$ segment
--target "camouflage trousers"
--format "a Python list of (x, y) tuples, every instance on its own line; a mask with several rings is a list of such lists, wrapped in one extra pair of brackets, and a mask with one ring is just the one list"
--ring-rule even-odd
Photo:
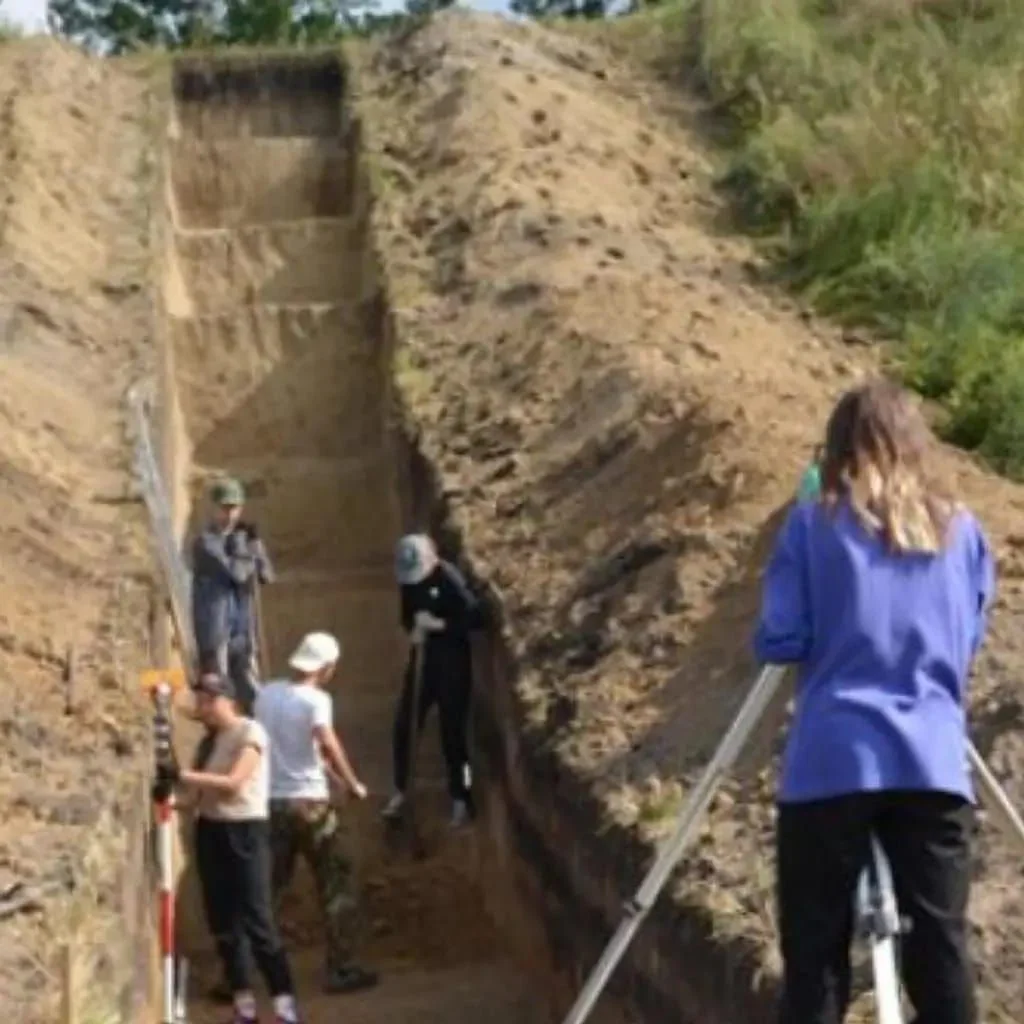
[(270, 807), (270, 842), (272, 858), (272, 882), (276, 901), (291, 880), (298, 856), (302, 856), (312, 871), (325, 929), (327, 967), (329, 971), (340, 970), (352, 964), (357, 943), (361, 939), (362, 924), (352, 858), (348, 849), (348, 839), (337, 810), (327, 802), (303, 800), (272, 800)]

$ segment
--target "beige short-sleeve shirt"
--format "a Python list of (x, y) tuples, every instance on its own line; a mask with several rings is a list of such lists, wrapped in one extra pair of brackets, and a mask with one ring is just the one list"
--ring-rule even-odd
[(231, 795), (206, 789), (202, 790), (197, 805), (197, 814), (208, 819), (233, 821), (266, 819), (268, 815), (269, 773), (268, 743), (265, 729), (253, 719), (244, 718), (233, 728), (218, 732), (210, 755), (203, 769), (206, 773), (228, 775), (245, 749), (252, 746), (261, 752), (260, 760), (254, 772), (237, 793)]

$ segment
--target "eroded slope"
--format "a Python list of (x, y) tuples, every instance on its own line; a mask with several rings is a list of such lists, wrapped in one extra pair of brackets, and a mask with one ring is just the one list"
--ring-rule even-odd
[[(25, 911), (0, 920), (0, 1006), (8, 1020), (53, 1020), (60, 986), (53, 981), (58, 944), (79, 929), (68, 924), (69, 906), (96, 910), (82, 935), (84, 966), (100, 1000), (112, 993), (125, 935), (118, 920), (119, 875), (125, 873), (126, 812), (140, 785), (138, 767), (146, 749), (137, 711), (137, 674), (147, 621), (144, 549), (137, 508), (129, 501), (123, 393), (138, 374), (147, 334), (147, 189), (144, 81), (118, 65), (89, 61), (73, 49), (40, 39), (0, 47), (0, 488), (0, 889), (5, 895), (36, 896)], [(71, 692), (64, 678), (69, 647), (74, 664)], [(106, 965), (96, 969), (97, 948), (106, 955)]]
[[(475, 563), (498, 586), (509, 614), (524, 699), (537, 725), (573, 770), (591, 780), (613, 820), (658, 835), (672, 819), (686, 776), (706, 760), (752, 679), (748, 639), (758, 595), (758, 574), (775, 526), (834, 397), (874, 363), (875, 355), (756, 285), (757, 265), (747, 245), (719, 233), (709, 164), (696, 137), (695, 110), (598, 48), (537, 28), (455, 14), (373, 53), (363, 73), (362, 108), (371, 123), (379, 233), (404, 346), (398, 357), (397, 380), (428, 455), (439, 467)], [(704, 842), (679, 880), (677, 897), (706, 911), (729, 936), (745, 936), (763, 961), (771, 961), (771, 771), (764, 742), (741, 793), (719, 800)], [(1016, 682), (1024, 661), (1012, 624), (1022, 605), (1020, 535), (1014, 533), (1023, 493), (950, 452), (947, 467), (990, 531), (1001, 559), (1002, 590), (976, 684), (975, 739), (1019, 799), (1024, 756)], [(988, 1020), (1021, 1019), (1024, 932), (1014, 859), (1002, 838), (984, 833), (974, 911)]]

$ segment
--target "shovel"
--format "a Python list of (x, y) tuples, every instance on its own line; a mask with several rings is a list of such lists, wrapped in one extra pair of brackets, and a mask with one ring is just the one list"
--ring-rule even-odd
[(418, 745), (419, 723), (420, 715), (419, 711), (425, 660), (425, 641), (421, 639), (413, 643), (413, 667), (411, 705), (411, 718), (408, 742), (408, 758), (409, 772), (406, 787), (405, 801), (399, 821), (405, 844), (415, 861), (426, 858), (426, 848), (418, 823), (416, 813), (416, 756)]

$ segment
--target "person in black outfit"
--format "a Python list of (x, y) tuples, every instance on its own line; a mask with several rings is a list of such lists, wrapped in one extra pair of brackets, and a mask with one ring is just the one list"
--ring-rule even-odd
[(396, 791), (382, 813), (388, 818), (396, 817), (402, 812), (410, 769), (414, 693), (419, 682), (417, 721), (420, 729), (432, 705), (438, 704), (442, 748), (447, 767), (449, 792), (452, 802), (452, 826), (459, 827), (468, 821), (473, 812), (467, 733), (472, 677), (470, 631), (483, 625), (481, 606), (454, 565), (439, 558), (434, 542), (427, 535), (417, 534), (402, 538), (396, 550), (396, 572), (401, 592), (401, 621), (410, 638), (411, 648), (393, 731), (394, 783)]

